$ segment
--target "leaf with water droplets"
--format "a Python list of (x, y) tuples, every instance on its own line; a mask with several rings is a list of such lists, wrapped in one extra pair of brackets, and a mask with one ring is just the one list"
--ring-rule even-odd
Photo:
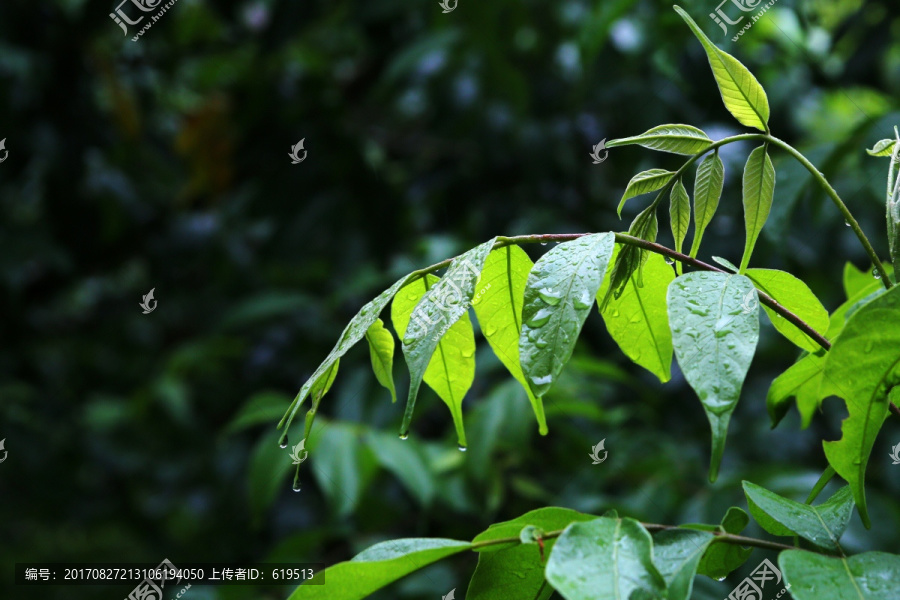
[[(660, 254), (649, 254), (644, 269), (644, 286), (637, 285), (637, 274), (633, 273), (620, 296), (612, 298), (599, 309), (608, 331), (625, 355), (654, 374), (663, 382), (670, 380), (673, 349), (671, 332), (669, 328), (666, 300), (667, 288), (676, 275)], [(611, 279), (611, 272), (606, 278), (597, 296), (599, 302), (606, 295)], [(616, 255), (622, 247), (616, 246)]]
[(706, 149), (713, 142), (703, 131), (690, 125), (678, 124), (667, 124), (654, 127), (640, 135), (612, 140), (606, 143), (606, 148), (637, 144), (647, 148), (684, 155), (693, 155)]
[(617, 600), (631, 598), (665, 598), (666, 583), (653, 562), (653, 542), (650, 535), (639, 522), (629, 518), (600, 517), (592, 521), (572, 524), (566, 527), (553, 548), (545, 570), (546, 580), (567, 600)]
[[(690, 198), (680, 178), (672, 188), (670, 195), (670, 221), (675, 244), (675, 250), (680, 253), (690, 224)], [(677, 267), (680, 275), (681, 263), (678, 263)]]
[[(440, 336), (437, 344), (425, 371), (417, 377), (434, 390), (451, 411), (460, 444), (466, 445), (465, 433), (463, 425), (462, 402), (474, 379), (475, 367), (475, 345), (474, 334), (468, 313), (463, 313), (461, 317)], [(406, 351), (406, 341), (417, 325), (411, 323), (412, 314), (428, 291), (436, 288), (440, 278), (430, 274), (425, 278), (415, 281), (400, 291), (391, 306), (391, 317), (395, 331), (404, 333), (404, 351)], [(400, 435), (408, 433), (408, 424), (404, 416), (404, 424)], [(437, 321), (432, 326), (446, 326), (446, 321)], [(438, 329), (434, 337), (441, 333)], [(409, 402), (406, 411), (410, 411)]]
[(658, 190), (666, 185), (675, 173), (673, 172), (661, 169), (650, 169), (637, 174), (629, 182), (617, 209), (617, 213), (621, 218), (621, 212), (627, 200), (640, 195)]
[(522, 316), (523, 322), (519, 340), (519, 353), (523, 373), (534, 395), (539, 398), (548, 391), (571, 356), (579, 334), (602, 281), (614, 248), (614, 233), (599, 233), (585, 236), (559, 245), (539, 259), (529, 274), (525, 289)]
[[(804, 282), (787, 272), (767, 269), (747, 269), (745, 275), (751, 279), (757, 287), (799, 317), (817, 332), (824, 334), (829, 325), (829, 316), (827, 311), (818, 299)], [(767, 306), (763, 306), (776, 330), (799, 347), (810, 352), (815, 352), (821, 349), (820, 345), (790, 322), (780, 316)]]
[[(746, 562), (752, 552), (752, 548), (746, 548), (739, 545), (723, 543), (718, 543), (714, 541), (706, 549), (697, 568), (697, 573), (719, 580), (723, 579)], [(719, 525), (699, 524), (687, 524), (682, 527), (703, 531), (734, 534), (739, 534), (748, 526), (750, 519), (746, 512), (738, 507), (730, 507)]]
[(364, 490), (377, 472), (377, 464), (370, 450), (362, 444), (360, 428), (356, 425), (339, 422), (329, 422), (322, 430), (321, 434), (312, 437), (312, 448), (308, 451), (316, 459), (311, 461), (311, 469), (319, 487), (328, 499), (328, 506), (340, 517), (346, 517), (353, 513), (361, 498)]
[(857, 310), (847, 321), (841, 333), (827, 355), (821, 388), (822, 397), (836, 395), (845, 399), (849, 415), (842, 423), (842, 436), (840, 440), (823, 442), (826, 457), (835, 471), (849, 483), (864, 524), (870, 525), (866, 503), (864, 481), (867, 464), (876, 437), (888, 415), (889, 393), (892, 387), (900, 384), (900, 286), (896, 286)]
[(778, 562), (786, 583), (790, 585), (791, 596), (796, 600), (897, 600), (900, 596), (900, 556), (881, 552), (867, 552), (849, 557), (832, 557), (801, 550), (786, 550), (779, 555)]
[(322, 399), (332, 386), (336, 378), (338, 372), (340, 361), (336, 359), (328, 369), (315, 383), (310, 390), (310, 395), (312, 398), (312, 405), (307, 414), (305, 420), (303, 440), (308, 438), (320, 404)]
[(765, 531), (778, 536), (792, 536), (797, 535), (826, 550), (837, 550), (839, 540), (846, 529), (853, 509), (853, 499), (849, 487), (843, 487), (824, 503), (813, 506), (788, 499), (748, 481), (742, 481), (743, 488), (748, 501), (750, 512), (756, 521)]
[(698, 167), (694, 189), (694, 207), (695, 229), (690, 255), (692, 258), (696, 258), (705, 229), (711, 221), (717, 209), (718, 204), (721, 197), (724, 184), (724, 166), (718, 152), (714, 152), (703, 160)]
[(653, 561), (666, 583), (667, 589), (667, 600), (690, 600), (693, 584), (701, 559), (709, 546), (714, 541), (715, 537), (711, 532), (687, 529), (672, 529), (653, 533)]
[[(523, 298), (528, 275), (534, 264), (519, 246), (511, 245), (494, 250), (486, 259), (479, 284), (484, 293), (472, 303), (482, 332), (496, 355), (516, 380), (522, 384), (530, 401), (542, 435), (548, 433), (542, 400), (533, 394), (522, 371), (519, 356), (519, 337), (521, 329)], [(558, 301), (550, 296), (545, 296), (545, 300)]]
[(675, 354), (685, 378), (698, 395), (705, 410), (712, 429), (712, 453), (709, 480), (715, 481), (723, 453), (730, 417), (737, 404), (744, 379), (753, 357), (759, 336), (758, 304), (755, 288), (747, 277), (722, 273), (694, 272), (677, 278), (670, 284), (667, 299), (670, 327), (672, 331)]
[(748, 264), (759, 235), (768, 217), (774, 197), (775, 181), (775, 171), (771, 160), (767, 152), (767, 145), (765, 144), (751, 151), (746, 163), (743, 178), (742, 192), (746, 233), (745, 247), (739, 270), (743, 273)]
[[(887, 138), (880, 140), (870, 149), (865, 150), (870, 156), (879, 157), (888, 157), (892, 155), (897, 140)], [(609, 143), (607, 143), (606, 147), (610, 147)]]
[(395, 342), (393, 336), (385, 327), (380, 318), (367, 331), (366, 336), (369, 346), (373, 371), (379, 383), (390, 391), (393, 403), (397, 400), (393, 377), (393, 358)]
[[(637, 285), (643, 285), (642, 268), (650, 253), (634, 245), (626, 244), (621, 250), (614, 262), (610, 277), (611, 283), (600, 305), (605, 305), (611, 297), (621, 295), (630, 277), (637, 271)], [(634, 218), (627, 234), (655, 243), (658, 231), (658, 226), (655, 206), (651, 204)]]

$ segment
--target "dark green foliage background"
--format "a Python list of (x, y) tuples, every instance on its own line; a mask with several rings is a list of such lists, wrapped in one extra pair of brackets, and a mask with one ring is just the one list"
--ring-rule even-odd
[[(600, 139), (630, 136), (662, 123), (691, 123), (717, 139), (741, 130), (723, 107), (701, 48), (668, 3), (639, 0), (539, 2), (462, 0), (450, 15), (430, 2), (180, 1), (135, 44), (108, 18), (112, 3), (83, 0), (11, 1), (0, 4), (0, 132), (10, 156), (0, 169), (0, 432), (10, 455), (0, 467), (0, 581), (4, 598), (123, 598), (131, 588), (11, 588), (12, 563), (30, 561), (300, 561), (337, 562), (384, 538), (424, 536), (470, 539), (488, 525), (548, 504), (597, 513), (615, 506), (620, 514), (658, 523), (717, 522), (731, 503), (743, 506), (742, 478), (802, 501), (826, 464), (819, 439), (837, 439), (844, 406), (834, 400), (804, 433), (795, 412), (771, 433), (764, 403), (768, 385), (797, 355), (767, 322), (731, 427), (720, 479), (706, 484), (710, 433), (700, 405), (678, 371), (665, 387), (622, 356), (593, 312), (566, 375), (546, 399), (550, 435), (541, 439), (524, 394), (480, 339), (476, 381), (465, 402), (469, 453), (457, 453), (450, 414), (430, 390), (421, 391), (411, 439), (431, 461), (424, 478), (434, 490), (427, 506), (366, 449), (349, 459), (352, 468), (315, 478), (316, 453), (303, 465), (301, 494), (291, 493), (287, 473), (271, 469), (276, 420), (231, 434), (223, 430), (251, 397), (266, 392), (282, 400), (279, 413), (327, 353), (356, 310), (404, 273), (461, 252), (496, 235), (623, 230), (647, 200), (631, 200), (620, 222), (614, 209), (630, 176), (645, 168), (678, 168), (681, 158), (633, 147), (617, 149), (595, 167), (587, 154)], [(886, 163), (863, 152), (900, 122), (900, 15), (891, 1), (782, 1), (735, 44), (708, 18), (713, 0), (682, 3), (713, 40), (746, 64), (769, 92), (772, 131), (805, 152), (832, 182), (886, 259), (883, 198)], [(774, 207), (751, 266), (786, 269), (805, 280), (830, 310), (843, 300), (840, 279), (845, 260), (868, 266), (853, 235), (799, 165), (774, 150), (777, 179)], [(350, 431), (373, 431), (395, 439), (403, 409), (374, 381), (364, 343), (346, 356), (311, 437), (322, 437), (336, 420), (335, 440)], [(865, 531), (855, 516), (842, 543), (848, 551), (896, 550), (900, 542), (900, 467), (891, 466), (888, 449), (900, 441), (897, 419), (887, 420), (866, 473), (873, 530)], [(739, 174), (751, 145), (723, 148), (727, 188), (699, 256), (739, 260), (743, 242)], [(468, 553), (413, 575), (377, 598), (437, 598), (455, 587), (460, 598), (477, 557)], [(292, 587), (191, 589), (190, 599), (285, 598)], [(727, 581), (697, 580), (695, 598), (722, 598), (765, 555), (760, 551)], [(302, 137), (309, 155), (301, 165), (291, 165), (286, 152)], [(589, 448), (605, 437), (609, 459), (592, 467)], [(157, 311), (143, 316), (137, 303), (154, 287)], [(400, 398), (406, 395), (406, 372), (398, 350), (395, 371)]]

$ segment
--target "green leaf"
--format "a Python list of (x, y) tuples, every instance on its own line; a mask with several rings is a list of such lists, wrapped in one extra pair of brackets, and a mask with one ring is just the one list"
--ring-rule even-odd
[(382, 310), (406, 282), (410, 276), (405, 276), (399, 280), (373, 300), (366, 304), (350, 321), (333, 349), (303, 386), (279, 424), (279, 428), (285, 425), (285, 433), (288, 428), (314, 383), (340, 358), (361, 339), (379, 316)]
[[(697, 572), (715, 579), (722, 579), (745, 563), (752, 552), (752, 548), (745, 548), (738, 545), (719, 542), (713, 540), (704, 553), (700, 561)], [(750, 519), (746, 512), (737, 507), (730, 507), (719, 525), (695, 524), (683, 525), (687, 528), (703, 531), (736, 534), (740, 534), (749, 523)]]
[[(882, 139), (875, 144), (872, 149), (867, 149), (866, 151), (870, 156), (879, 157), (889, 157), (892, 155), (896, 141), (892, 139)], [(609, 142), (606, 147), (610, 147)]]
[(525, 390), (539, 425), (540, 434), (546, 435), (547, 429), (542, 400), (533, 394), (523, 374), (519, 358), (519, 337), (521, 329), (523, 298), (529, 272), (534, 265), (524, 250), (514, 244), (497, 249), (490, 254), (485, 262), (480, 283), (485, 292), (473, 301), (473, 306), (483, 334), (498, 358)]
[(539, 259), (529, 274), (524, 294), (523, 323), (519, 341), (519, 353), (523, 373), (534, 395), (539, 398), (548, 391), (571, 356), (580, 331), (589, 313), (613, 252), (615, 237), (613, 233), (597, 233), (557, 245)]
[(621, 212), (627, 200), (640, 195), (658, 190), (666, 185), (675, 173), (674, 172), (661, 169), (650, 169), (637, 174), (629, 182), (617, 209), (617, 213), (621, 218)]
[[(460, 445), (465, 446), (465, 433), (463, 425), (462, 402), (474, 379), (475, 367), (475, 345), (474, 334), (468, 314), (464, 313), (442, 336), (424, 374), (424, 382), (431, 387), (449, 408), (453, 417)], [(411, 315), (429, 289), (433, 289), (440, 279), (430, 274), (400, 290), (391, 307), (391, 319), (396, 332), (406, 332), (410, 325)], [(400, 435), (405, 435), (408, 431), (406, 420)]]
[[(466, 594), (467, 600), (494, 600), (547, 599), (552, 592), (552, 588), (546, 584), (544, 576), (544, 565), (541, 561), (539, 549), (533, 545), (511, 544), (499, 544), (474, 549), (480, 552), (478, 563)], [(473, 544), (486, 541), (519, 536), (525, 527), (532, 526), (547, 531), (560, 530), (575, 522), (591, 521), (597, 517), (564, 508), (548, 507), (529, 512), (514, 520), (492, 525), (473, 540)], [(544, 542), (545, 557), (551, 551), (556, 540), (551, 538)]]
[(447, 539), (408, 538), (383, 542), (369, 548), (348, 561), (337, 564), (318, 573), (306, 584), (298, 586), (287, 600), (362, 600), (376, 591), (405, 576), (440, 560), (469, 549), (471, 543)]
[[(494, 238), (455, 258), (440, 281), (428, 290), (413, 310), (407, 327), (396, 331), (404, 331), (402, 347), (410, 373), (410, 385), (407, 403), (401, 427), (401, 434), (407, 434), (411, 421), (419, 388), (435, 351), (440, 347), (439, 359), (445, 363), (453, 359), (443, 355), (445, 350), (456, 350), (457, 358), (462, 360), (474, 358), (474, 346), (468, 345), (471, 326), (468, 320), (468, 312), (484, 263), (494, 244)], [(460, 445), (466, 445), (461, 412), (462, 397), (471, 385), (472, 377), (465, 375), (459, 379), (467, 382), (461, 394), (452, 394), (452, 382), (459, 377), (447, 369), (441, 378), (440, 390), (429, 384), (448, 405), (453, 413)], [(463, 318), (467, 329), (456, 341), (451, 336), (450, 349), (440, 345), (441, 340), (451, 327)]]
[(788, 499), (748, 481), (742, 481), (743, 488), (748, 501), (750, 512), (759, 525), (766, 531), (776, 536), (788, 536), (799, 535), (815, 545), (828, 550), (839, 550), (838, 542), (849, 522), (853, 507), (853, 500), (849, 487), (843, 487), (827, 501), (817, 506), (812, 506)]
[[(816, 331), (824, 334), (829, 325), (829, 314), (818, 299), (804, 282), (787, 272), (767, 269), (747, 269), (745, 275), (751, 279), (757, 287), (798, 316)], [(776, 330), (800, 348), (812, 352), (820, 350), (821, 346), (792, 324), (767, 306), (763, 306)]]
[(769, 389), (767, 396), (767, 406), (773, 428), (779, 423), (786, 413), (789, 407), (789, 401), (795, 398), (802, 420), (802, 429), (807, 428), (821, 403), (821, 397), (819, 389), (824, 370), (826, 354), (825, 349), (820, 349), (817, 353), (807, 354), (775, 379)]
[(310, 459), (312, 470), (319, 486), (328, 498), (328, 505), (341, 517), (351, 514), (356, 507), (363, 491), (376, 472), (377, 466), (371, 453), (361, 442), (361, 435), (357, 427), (336, 422), (330, 422), (315, 441), (314, 450), (310, 450), (310, 456), (314, 455), (316, 459)]
[(667, 303), (675, 353), (685, 378), (698, 395), (705, 410), (712, 429), (712, 454), (710, 470), (710, 481), (715, 481), (723, 453), (729, 420), (739, 398), (742, 385), (753, 356), (759, 336), (758, 304), (755, 288), (747, 277), (722, 273), (694, 272), (676, 278), (669, 286)]
[(845, 293), (848, 299), (864, 291), (868, 293), (874, 289), (883, 286), (880, 282), (874, 279), (871, 273), (857, 269), (852, 263), (848, 262), (844, 265), (843, 276), (843, 285)]
[(693, 126), (680, 124), (668, 124), (657, 126), (637, 136), (615, 139), (605, 144), (607, 148), (636, 144), (652, 149), (683, 155), (692, 155), (704, 151), (713, 142), (703, 131)]
[(745, 66), (732, 56), (716, 47), (687, 13), (679, 7), (675, 6), (676, 11), (688, 25), (704, 47), (725, 106), (741, 124), (768, 132), (769, 106), (765, 91), (756, 79)]
[(551, 553), (545, 571), (545, 576), (552, 586), (567, 600), (608, 600), (661, 598), (665, 596), (666, 584), (652, 560), (653, 548), (652, 538), (639, 522), (629, 518), (619, 519), (601, 517), (589, 522), (572, 524), (567, 527), (557, 541)]
[(391, 392), (393, 404), (397, 399), (393, 377), (393, 358), (395, 342), (393, 336), (385, 327), (381, 319), (377, 319), (367, 332), (366, 336), (369, 346), (373, 371), (379, 383)]
[[(638, 286), (643, 285), (642, 272), (642, 267), (650, 253), (632, 245), (624, 245), (614, 263), (610, 278), (611, 283), (601, 305), (606, 305), (611, 297), (621, 295), (628, 281), (634, 272), (638, 273), (637, 277)], [(650, 241), (655, 242), (658, 231), (658, 226), (655, 206), (652, 204), (636, 216), (629, 229), (629, 235)]]
[[(670, 219), (675, 245), (675, 250), (680, 253), (690, 224), (690, 199), (685, 188), (680, 179), (673, 186), (670, 196)], [(680, 262), (677, 267), (680, 269)]]
[(870, 525), (866, 504), (864, 482), (866, 466), (876, 437), (888, 414), (888, 394), (892, 386), (900, 384), (900, 328), (897, 323), (900, 312), (900, 286), (896, 286), (863, 306), (852, 315), (827, 355), (822, 388), (823, 397), (834, 394), (845, 399), (849, 415), (842, 423), (842, 436), (840, 440), (823, 442), (826, 457), (837, 473), (849, 483), (864, 524)]
[[(312, 405), (306, 415), (305, 422), (303, 440), (308, 439), (321, 401), (330, 389), (336, 378), (338, 372), (340, 360), (335, 360), (328, 369), (319, 378), (310, 389), (310, 395), (312, 398)], [(284, 437), (282, 441), (286, 441)]]
[(667, 589), (667, 600), (690, 600), (695, 576), (703, 555), (715, 538), (712, 533), (703, 531), (686, 529), (672, 529), (658, 532), (653, 535), (653, 561), (666, 583)]
[(705, 229), (711, 221), (717, 209), (718, 204), (721, 197), (724, 184), (724, 165), (717, 152), (705, 157), (698, 168), (694, 188), (694, 205), (695, 231), (690, 256), (696, 258)]
[(740, 267), (742, 274), (748, 264), (759, 235), (769, 214), (774, 196), (775, 180), (775, 172), (765, 144), (752, 151), (748, 158), (743, 175), (743, 200), (746, 234), (745, 248)]
[(277, 497), (279, 492), (289, 487), (287, 479), (291, 466), (291, 461), (277, 443), (278, 431), (269, 431), (259, 439), (250, 457), (248, 467), (248, 495), (249, 505), (254, 527), (258, 527), (262, 522), (263, 517)]
[(279, 392), (263, 391), (252, 396), (242, 407), (238, 413), (223, 430), (223, 435), (231, 434), (264, 423), (270, 423), (284, 412), (284, 406), (288, 397)]
[(414, 442), (400, 440), (394, 435), (372, 431), (366, 434), (366, 442), (378, 462), (400, 480), (412, 495), (416, 497), (420, 504), (426, 508), (430, 505), (435, 495), (436, 487), (434, 479), (418, 444)]
[[(673, 270), (660, 255), (650, 253), (644, 268), (646, 276), (643, 287), (638, 286), (635, 273), (630, 277), (621, 295), (600, 308), (601, 315), (611, 336), (626, 356), (651, 372), (663, 382), (670, 380), (673, 350), (671, 333), (669, 327), (666, 300), (667, 287), (675, 277)], [(611, 273), (606, 278), (597, 296), (598, 304), (609, 288)]]
[(900, 595), (900, 556), (881, 552), (868, 552), (850, 557), (832, 557), (799, 550), (786, 550), (779, 555), (778, 562), (786, 581), (790, 586), (790, 593), (795, 600), (896, 600)]

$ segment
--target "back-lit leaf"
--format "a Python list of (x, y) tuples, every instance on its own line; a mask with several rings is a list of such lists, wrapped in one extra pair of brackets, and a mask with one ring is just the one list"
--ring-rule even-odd
[(397, 400), (393, 377), (393, 358), (395, 342), (393, 336), (385, 327), (380, 318), (367, 331), (366, 336), (369, 346), (373, 371), (379, 383), (390, 391), (393, 403)]
[[(672, 188), (670, 196), (670, 220), (675, 246), (675, 251), (680, 253), (690, 224), (690, 199), (686, 190), (680, 178)], [(680, 262), (677, 266), (680, 275)]]
[(613, 140), (606, 143), (606, 147), (610, 148), (632, 144), (637, 144), (647, 148), (685, 155), (692, 155), (707, 149), (712, 142), (703, 131), (693, 126), (680, 124), (668, 124), (654, 127), (640, 135)]
[(759, 235), (768, 217), (774, 196), (775, 182), (775, 172), (765, 144), (753, 150), (748, 158), (743, 175), (743, 201), (746, 236), (744, 251), (739, 271), (744, 272), (748, 264)]
[(661, 169), (650, 169), (637, 174), (629, 182), (617, 209), (617, 213), (621, 218), (621, 212), (627, 200), (634, 197), (647, 193), (658, 190), (666, 185), (675, 173), (674, 172)]
[(690, 254), (691, 258), (696, 258), (704, 232), (711, 221), (717, 209), (724, 185), (724, 165), (717, 152), (705, 157), (698, 167), (694, 189), (694, 209), (695, 231)]
[[(870, 149), (865, 150), (870, 156), (879, 157), (888, 157), (892, 155), (896, 141), (892, 139), (881, 139)], [(607, 143), (607, 147), (611, 146)]]
[[(768, 269), (747, 269), (745, 273), (753, 282), (757, 288), (763, 291), (800, 318), (818, 332), (824, 335), (829, 325), (829, 316), (827, 311), (818, 299), (804, 282), (787, 272)], [(802, 349), (812, 352), (818, 351), (821, 346), (791, 323), (767, 306), (763, 306), (776, 330)]]

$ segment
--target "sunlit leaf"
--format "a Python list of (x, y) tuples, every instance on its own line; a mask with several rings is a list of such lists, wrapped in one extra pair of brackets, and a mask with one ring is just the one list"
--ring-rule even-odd
[[(881, 157), (888, 157), (892, 155), (896, 141), (892, 139), (881, 139), (870, 149), (865, 150), (870, 156)], [(606, 147), (610, 147), (608, 143)]]
[(393, 377), (393, 358), (395, 342), (393, 336), (385, 327), (380, 318), (367, 331), (366, 336), (369, 346), (373, 371), (379, 383), (390, 391), (393, 403), (397, 400)]
[[(751, 279), (756, 287), (770, 296), (822, 335), (827, 331), (830, 320), (827, 310), (804, 282), (787, 272), (767, 269), (747, 269), (745, 275)], [(775, 329), (796, 345), (805, 350), (815, 352), (821, 349), (820, 345), (769, 307), (763, 305)]]
[[(675, 250), (680, 253), (690, 224), (690, 199), (685, 188), (680, 179), (673, 186), (670, 196), (670, 219), (673, 236), (675, 244)], [(678, 267), (680, 270), (680, 262)]]
[(695, 231), (690, 254), (694, 259), (697, 255), (702, 238), (706, 228), (711, 221), (717, 209), (724, 185), (724, 166), (717, 152), (705, 157), (698, 167), (694, 189), (694, 209)]
[(693, 155), (706, 149), (713, 142), (703, 131), (693, 126), (680, 124), (659, 125), (637, 136), (615, 139), (606, 143), (606, 148), (636, 144), (652, 149), (684, 155)]
[(621, 218), (621, 212), (627, 200), (643, 194), (658, 190), (666, 185), (675, 173), (661, 169), (650, 169), (637, 174), (629, 182), (617, 209), (617, 213)]
[(774, 196), (775, 182), (775, 172), (765, 144), (753, 150), (749, 156), (743, 174), (743, 202), (746, 233), (746, 241), (739, 271), (743, 273), (748, 264), (759, 235), (768, 217)]

